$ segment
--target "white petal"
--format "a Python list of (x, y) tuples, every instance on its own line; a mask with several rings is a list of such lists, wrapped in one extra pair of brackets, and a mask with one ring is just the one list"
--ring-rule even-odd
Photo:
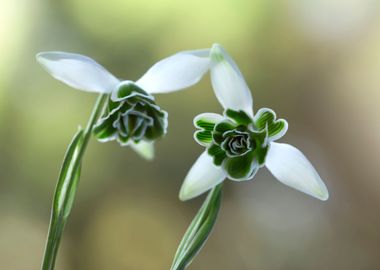
[(137, 143), (132, 142), (129, 144), (132, 148), (134, 150), (142, 157), (148, 160), (152, 160), (154, 157), (154, 143), (152, 142), (141, 141)]
[(253, 116), (253, 102), (251, 93), (241, 72), (233, 60), (221, 46), (217, 44), (214, 44), (211, 50), (211, 81), (217, 98), (221, 104), (225, 109), (244, 110), (248, 115)]
[(222, 168), (214, 165), (212, 157), (208, 155), (206, 150), (197, 160), (188, 173), (181, 188), (180, 192), (179, 197), (182, 201), (191, 199), (203, 193), (212, 188), (223, 181), (226, 176)]
[(210, 65), (209, 50), (205, 49), (206, 50), (186, 51), (180, 52), (158, 62), (149, 69), (136, 83), (139, 86), (148, 93), (165, 93), (179, 90), (188, 87), (197, 83), (207, 71)]
[(108, 93), (112, 91), (119, 82), (120, 81), (116, 78), (103, 67), (89, 57), (77, 54), (62, 52), (41, 52), (36, 55), (37, 61), (56, 79), (74, 88), (85, 91), (103, 93)]
[(284, 184), (296, 189), (309, 195), (324, 201), (328, 199), (329, 196), (328, 191), (324, 183), (312, 165), (304, 155), (296, 148), (290, 145), (272, 142), (266, 159), (266, 166), (277, 179)]

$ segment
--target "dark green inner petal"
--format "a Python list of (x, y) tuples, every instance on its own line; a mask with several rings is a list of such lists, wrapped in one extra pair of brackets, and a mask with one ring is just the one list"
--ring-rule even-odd
[(216, 144), (212, 144), (208, 149), (208, 154), (212, 156), (215, 165), (220, 166), (225, 158), (226, 158), (226, 154), (224, 150), (217, 145)]
[(228, 158), (224, 161), (223, 166), (227, 173), (228, 177), (234, 180), (246, 180), (252, 177), (259, 167), (257, 163), (254, 161), (255, 157), (254, 151), (251, 151), (245, 154), (245, 155)]
[(240, 111), (236, 111), (229, 109), (228, 108), (225, 112), (225, 115), (230, 118), (234, 120), (237, 124), (246, 126), (252, 123), (252, 119), (248, 116), (248, 114), (241, 110)]

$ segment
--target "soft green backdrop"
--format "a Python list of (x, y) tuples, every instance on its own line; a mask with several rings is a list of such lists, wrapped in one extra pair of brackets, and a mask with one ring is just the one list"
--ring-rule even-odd
[[(215, 42), (221, 43), (235, 59), (250, 85), (254, 98), (255, 108), (270, 107), (289, 122), (289, 132), (281, 141), (296, 145), (309, 157), (324, 179), (330, 191), (330, 201), (321, 202), (280, 184), (263, 168), (253, 181), (242, 183), (226, 182), (221, 214), (215, 229), (203, 251), (190, 269), (249, 270), (380, 269), (380, 217), (378, 211), (380, 204), (380, 120), (380, 8), (377, 0), (285, 0), (277, 1), (255, 0), (195, 0), (191, 1), (151, 0), (126, 1), (122, 0), (73, 0), (59, 1), (37, 0), (1, 0), (0, 10), (0, 269), (19, 270), (39, 269), (49, 220), (51, 200), (59, 168), (65, 149), (78, 125), (85, 125), (96, 95), (74, 90), (51, 78), (35, 61), (35, 53), (46, 50), (61, 50), (85, 54), (97, 60), (120, 78), (136, 80), (156, 61), (177, 51), (209, 47)], [(199, 85), (185, 91), (157, 97), (158, 103), (170, 113), (169, 134), (158, 142), (155, 162), (146, 162), (129, 149), (120, 147), (115, 143), (101, 144), (92, 139), (84, 161), (79, 192), (65, 235), (56, 270), (75, 270), (168, 269), (182, 235), (201, 202), (202, 198), (182, 204), (177, 198), (179, 189), (186, 172), (203, 149), (193, 141), (192, 117), (202, 112), (222, 112), (214, 96), (207, 75)]]

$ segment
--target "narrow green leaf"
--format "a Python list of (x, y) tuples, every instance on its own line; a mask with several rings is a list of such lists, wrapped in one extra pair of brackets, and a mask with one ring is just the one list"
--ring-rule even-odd
[(66, 208), (69, 203), (66, 201), (69, 201), (68, 198), (72, 197), (76, 192), (72, 189), (76, 187), (77, 181), (79, 177), (80, 169), (77, 169), (74, 173), (74, 160), (76, 160), (79, 153), (79, 149), (83, 142), (83, 131), (81, 128), (74, 136), (72, 141), (69, 145), (62, 165), (54, 197), (53, 206), (53, 216), (62, 216), (63, 212), (67, 212)]
[(57, 255), (62, 234), (73, 204), (76, 191), (77, 190), (81, 167), (81, 161), (92, 133), (93, 127), (103, 109), (104, 104), (108, 97), (108, 94), (100, 94), (98, 97), (93, 109), (85, 130), (80, 129), (74, 136), (68, 147), (63, 161), (54, 195), (53, 202), (52, 211), (45, 252), (42, 264), (42, 270), (53, 270), (55, 266), (55, 262)]
[(63, 231), (73, 203), (79, 179), (81, 166), (75, 166), (79, 155), (80, 149), (83, 145), (84, 137), (84, 132), (81, 128), (74, 136), (67, 149), (63, 163), (60, 172), (53, 200), (53, 204), (50, 224), (49, 228), (48, 237), (42, 268), (42, 270), (53, 270), (54, 268), (56, 257)]
[(222, 184), (219, 184), (210, 191), (205, 201), (200, 209), (189, 226), (178, 248), (174, 258), (171, 270), (183, 270), (190, 265), (192, 261), (201, 249), (205, 243), (213, 228), (215, 224), (220, 207), (222, 194)]

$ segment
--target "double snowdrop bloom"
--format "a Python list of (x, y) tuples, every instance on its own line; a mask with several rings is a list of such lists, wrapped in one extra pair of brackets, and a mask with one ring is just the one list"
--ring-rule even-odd
[[(287, 131), (288, 125), (285, 120), (276, 118), (276, 114), (270, 109), (265, 108), (259, 109), (254, 115), (253, 108), (253, 100), (249, 89), (241, 73), (231, 57), (218, 45), (214, 45), (209, 53), (211, 80), (215, 94), (224, 109), (224, 114), (204, 113), (195, 117), (194, 124), (198, 129), (194, 135), (195, 140), (206, 149), (197, 160), (186, 176), (179, 195), (181, 200), (187, 200), (195, 197), (207, 191), (223, 181), (227, 178), (236, 181), (252, 180), (259, 168), (266, 166), (273, 175), (282, 183), (321, 200), (328, 200), (327, 188), (314, 168), (305, 156), (296, 148), (288, 144), (276, 143)], [(198, 58), (199, 62), (205, 58)]]
[(153, 158), (154, 151), (153, 144), (154, 140), (164, 135), (167, 130), (167, 113), (156, 104), (152, 94), (172, 92), (183, 89), (197, 83), (209, 68), (208, 50), (198, 50), (200, 51), (183, 52), (175, 54), (158, 62), (149, 69), (140, 79), (135, 82), (127, 80), (119, 80), (99, 64), (89, 57), (77, 54), (62, 52), (41, 52), (36, 56), (39, 63), (56, 79), (74, 88), (85, 91), (110, 94), (106, 110), (94, 127), (94, 133), (98, 140), (102, 142), (116, 140), (122, 145), (129, 145), (140, 154), (147, 159)]

